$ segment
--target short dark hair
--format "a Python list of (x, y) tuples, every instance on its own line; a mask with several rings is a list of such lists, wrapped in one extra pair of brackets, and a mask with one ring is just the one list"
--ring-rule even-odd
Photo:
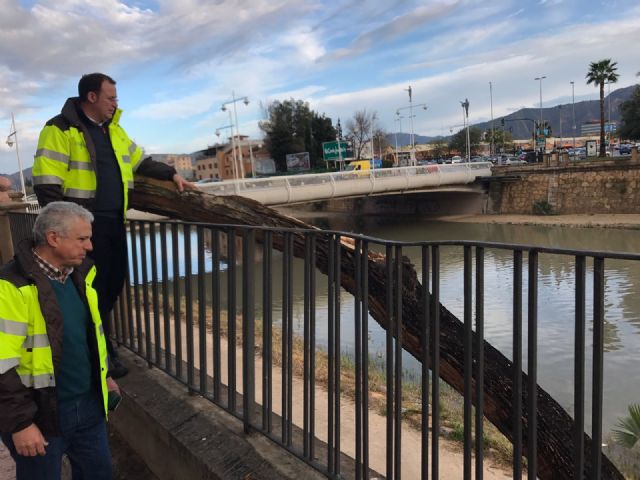
[(90, 74), (86, 74), (82, 76), (78, 84), (78, 94), (81, 102), (86, 102), (88, 99), (88, 94), (91, 92), (99, 93), (101, 89), (102, 83), (106, 81), (114, 85), (117, 82), (107, 75), (100, 73), (92, 73)]

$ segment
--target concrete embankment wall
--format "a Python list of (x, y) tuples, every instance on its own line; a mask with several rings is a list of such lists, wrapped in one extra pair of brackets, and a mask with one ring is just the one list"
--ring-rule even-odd
[(564, 164), (556, 166), (542, 166), (500, 167), (494, 169), (493, 176), (508, 175), (518, 175), (522, 179), (508, 182), (494, 181), (490, 186), (488, 208), (489, 213), (506, 214), (534, 214), (534, 205), (538, 202), (547, 202), (552, 208), (553, 213), (564, 214), (616, 213), (621, 214), (640, 213), (640, 161), (636, 158), (617, 158), (611, 160)]
[(149, 369), (143, 359), (121, 348), (120, 354), (130, 368), (130, 374), (118, 380), (123, 393), (123, 400), (117, 410), (110, 415), (110, 424), (140, 457), (159, 480), (238, 479), (301, 479), (320, 480), (323, 476), (306, 464), (258, 433), (245, 434), (242, 422), (198, 395), (189, 395), (185, 387), (158, 369)]

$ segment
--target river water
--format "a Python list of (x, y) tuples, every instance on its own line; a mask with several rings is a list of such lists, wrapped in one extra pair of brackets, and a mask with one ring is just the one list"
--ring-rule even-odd
[[(356, 219), (348, 215), (308, 217), (304, 220), (319, 227), (365, 234), (382, 239), (410, 241), (427, 240), (473, 240), (564, 248), (638, 253), (640, 246), (640, 230), (557, 227), (441, 222), (394, 216), (363, 217)], [(627, 405), (640, 402), (640, 309), (640, 262), (608, 260), (605, 264), (605, 332), (603, 429), (606, 434), (615, 424), (619, 417), (627, 415)], [(540, 254), (538, 286), (539, 303), (538, 318), (538, 382), (571, 413), (573, 412), (574, 304), (574, 257)], [(512, 323), (513, 253), (507, 250), (486, 249), (485, 257), (485, 339), (510, 359), (512, 355)], [(441, 302), (458, 318), (463, 319), (463, 256), (461, 247), (441, 247)], [(589, 433), (590, 416), (592, 325), (592, 262), (587, 262), (586, 392), (586, 425)], [(317, 343), (322, 346), (327, 344), (327, 283), (325, 275), (316, 272), (316, 303)], [(355, 308), (352, 296), (343, 291), (341, 301), (341, 335), (343, 351), (349, 355), (353, 350)], [(304, 313), (303, 262), (296, 259), (293, 265), (294, 286), (293, 297), (294, 330), (302, 333)], [(369, 350), (374, 358), (384, 359), (386, 333), (370, 317), (369, 326)], [(525, 254), (523, 269), (523, 364), (526, 371), (527, 267)], [(281, 281), (273, 281), (273, 322), (278, 323), (282, 313)], [(407, 354), (403, 362), (407, 376), (417, 375), (421, 366)], [(421, 278), (419, 250), (404, 248), (403, 253), (411, 258)], [(281, 258), (276, 252), (273, 261), (273, 279), (281, 278), (282, 267)], [(257, 278), (256, 317), (262, 317), (261, 289)], [(192, 265), (196, 265), (196, 242), (192, 235)], [(223, 270), (221, 297), (226, 298), (226, 274)], [(207, 251), (206, 271), (211, 271), (210, 255)], [(238, 271), (238, 292), (242, 292), (240, 276)], [(261, 272), (261, 265), (257, 265), (256, 272)]]

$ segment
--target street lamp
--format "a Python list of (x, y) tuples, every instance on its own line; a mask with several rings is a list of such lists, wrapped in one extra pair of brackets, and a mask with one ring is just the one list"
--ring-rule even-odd
[(465, 98), (464, 102), (460, 101), (463, 111), (463, 125), (467, 124), (466, 125), (466, 136), (467, 156), (466, 154), (468, 164), (470, 161), (470, 145), (469, 122), (468, 117), (469, 103), (468, 98)]
[(490, 152), (491, 156), (495, 155), (494, 138), (494, 123), (493, 112), (492, 91), (492, 83), (490, 80), (489, 84), (490, 90), (490, 103), (491, 125), (491, 141)]
[[(408, 89), (403, 89), (408, 92), (409, 98), (409, 106), (401, 107), (397, 108), (396, 115), (400, 115), (400, 111), (406, 109), (410, 109), (410, 116), (411, 138), (411, 162), (412, 166), (415, 166), (416, 159), (415, 156), (414, 128), (413, 125), (413, 110), (414, 106), (412, 102), (412, 87), (408, 85)], [(423, 103), (415, 105), (415, 107), (421, 107), (425, 110), (427, 110), (427, 105)]]
[(16, 152), (19, 170), (19, 175), (21, 183), (21, 187), (23, 195), (23, 200), (27, 201), (26, 200), (26, 191), (23, 170), (22, 165), (19, 154), (17, 131), (15, 124), (15, 120), (13, 112), (12, 115), (12, 122), (11, 131), (6, 140), (6, 144), (11, 148), (15, 142)]
[[(543, 106), (542, 99), (542, 80), (547, 78), (545, 77), (547, 76), (539, 76), (541, 77), (536, 77), (534, 80), (539, 82), (540, 107), (540, 116), (539, 133), (543, 133), (542, 128), (543, 130), (543, 121), (542, 104)], [(546, 139), (545, 141), (545, 146), (546, 144)]]
[[(235, 93), (236, 92), (232, 91), (232, 100), (227, 101), (222, 104), (221, 111), (227, 111), (226, 105), (232, 104), (234, 113), (236, 130), (238, 137), (238, 143), (240, 170), (241, 176), (244, 180), (244, 170), (242, 150), (241, 146), (238, 120), (236, 104), (238, 101), (242, 101), (246, 105), (250, 104), (249, 103), (248, 97), (244, 96), (235, 98)], [(231, 120), (231, 112), (229, 112), (230, 118)], [(232, 138), (233, 136), (233, 128), (232, 130)], [(233, 118), (231, 122), (233, 125)]]
[(215, 131), (216, 136), (220, 137), (220, 130), (229, 128), (231, 131), (231, 136), (230, 138), (232, 150), (232, 168), (234, 179), (238, 179), (237, 162), (235, 146), (233, 135), (233, 124), (231, 124), (218, 127)]
[[(399, 167), (400, 165), (400, 160), (398, 154), (398, 140), (397, 136), (398, 132), (396, 130), (395, 137), (395, 146), (396, 162)], [(399, 129), (401, 135), (402, 133), (402, 119), (406, 117), (398, 115), (395, 121), (399, 123)]]
[(338, 117), (336, 129), (337, 141), (338, 148), (339, 164), (339, 170), (342, 171), (343, 169), (342, 151), (341, 147), (342, 139), (342, 129), (341, 125), (340, 120)]
[(570, 81), (571, 86), (572, 90), (572, 115), (573, 123), (572, 127), (573, 137), (573, 145), (574, 153), (575, 155), (576, 141), (576, 133), (575, 112), (575, 106), (574, 85), (574, 81)]

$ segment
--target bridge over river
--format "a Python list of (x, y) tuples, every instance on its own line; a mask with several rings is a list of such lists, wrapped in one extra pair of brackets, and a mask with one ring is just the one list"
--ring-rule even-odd
[(203, 191), (217, 195), (239, 195), (256, 200), (266, 205), (280, 205), (304, 202), (310, 202), (338, 198), (399, 193), (410, 191), (436, 190), (440, 187), (450, 188), (452, 186), (473, 183), (478, 176), (491, 176), (491, 163), (487, 162), (469, 163), (374, 169), (367, 171), (347, 171), (318, 174), (311, 174), (228, 181), (199, 185)]

